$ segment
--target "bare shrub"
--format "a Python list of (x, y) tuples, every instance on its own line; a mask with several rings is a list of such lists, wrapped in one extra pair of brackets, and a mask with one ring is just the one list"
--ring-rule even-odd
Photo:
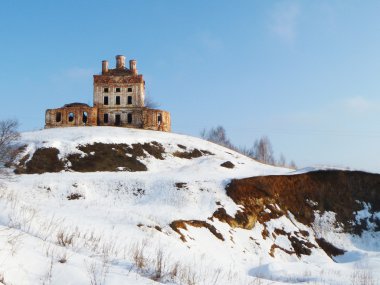
[(100, 264), (95, 261), (94, 261), (89, 264), (85, 263), (87, 272), (90, 282), (91, 285), (101, 285), (105, 284), (106, 278), (108, 274), (109, 270), (109, 266), (108, 264), (103, 262), (104, 263)]
[[(23, 230), (25, 232), (29, 232), (30, 230), (31, 225), (36, 216), (37, 212), (37, 210), (31, 207), (27, 206), (16, 207), (16, 205), (11, 205), (11, 207), (14, 207), (13, 211), (9, 214), (9, 221), (8, 225), (9, 227)], [(18, 204), (18, 200), (17, 202), (15, 199), (14, 204)]]
[(143, 270), (147, 265), (148, 260), (146, 256), (145, 249), (146, 249), (147, 241), (145, 240), (140, 243), (138, 243), (138, 242), (132, 245), (131, 252), (134, 265), (137, 269), (138, 270)]
[(222, 273), (222, 269), (221, 268), (217, 268), (210, 276), (210, 284), (217, 285), (221, 274)]
[(251, 285), (262, 285), (263, 283), (262, 279), (257, 277), (254, 277), (254, 280), (249, 283)]
[(19, 134), (17, 130), (19, 124), (18, 124), (17, 120), (7, 120), (3, 121), (0, 121), (0, 169), (2, 168), (11, 161), (13, 160), (16, 154), (15, 148), (13, 147), (13, 143), (19, 138)]
[(64, 251), (57, 254), (57, 259), (59, 263), (63, 264), (67, 262), (68, 258), (67, 250), (65, 249)]
[(352, 273), (350, 277), (351, 285), (377, 285), (371, 271), (367, 270), (363, 270), (355, 269)]
[[(117, 255), (116, 242), (116, 240), (112, 239), (108, 242), (103, 242), (103, 243), (101, 247), (102, 260), (104, 263), (108, 263), (110, 261), (110, 257), (113, 255)], [(96, 241), (98, 241), (97, 239)]]
[(160, 280), (166, 275), (167, 265), (167, 259), (161, 247), (159, 247), (156, 251), (156, 253), (153, 259), (154, 272), (152, 278), (152, 279), (156, 281)]
[(41, 223), (40, 222), (40, 227), (38, 231), (41, 235), (42, 240), (45, 241), (55, 232), (57, 231), (57, 230), (64, 221), (64, 219), (56, 219), (54, 215), (50, 218), (50, 219)]
[(57, 241), (58, 245), (65, 247), (72, 246), (73, 246), (74, 239), (75, 237), (75, 233), (70, 233), (67, 231), (63, 229), (60, 229), (57, 234)]
[(191, 266), (185, 266), (187, 267), (182, 267), (180, 273), (179, 278), (180, 276), (180, 282), (187, 285), (194, 285), (198, 284), (198, 280), (199, 278), (197, 272), (194, 270), (193, 270)]
[(180, 263), (178, 261), (173, 264), (168, 272), (170, 278), (173, 280), (178, 277), (180, 268)]

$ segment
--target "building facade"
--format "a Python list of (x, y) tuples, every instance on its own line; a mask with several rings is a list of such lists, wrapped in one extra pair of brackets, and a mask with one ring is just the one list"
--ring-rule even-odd
[(75, 103), (67, 104), (60, 108), (46, 110), (45, 123), (45, 128), (79, 126), (114, 126), (136, 128), (164, 131), (170, 132), (171, 128), (170, 113), (166, 111), (149, 108), (145, 106), (145, 82), (142, 74), (138, 74), (136, 64), (136, 60), (129, 60), (129, 68), (126, 67), (124, 56), (118, 55), (116, 58), (116, 68), (110, 69), (107, 61), (102, 61), (102, 71), (100, 75), (94, 75), (93, 88), (93, 108), (83, 103)]

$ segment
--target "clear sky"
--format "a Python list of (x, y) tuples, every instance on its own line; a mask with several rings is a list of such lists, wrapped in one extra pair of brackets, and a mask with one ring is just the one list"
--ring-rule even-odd
[(157, 0), (125, 1), (72, 1), (18, 1), (1, 1), (0, 12), (0, 119), (17, 118), (23, 131), (43, 128), (45, 109), (58, 107), (71, 102), (82, 102), (92, 104), (92, 75), (101, 72), (101, 61), (107, 59), (114, 66), (114, 55), (121, 54), (136, 59), (139, 72), (145, 75), (147, 94), (160, 104), (160, 108), (171, 111), (173, 132), (199, 136), (201, 129), (223, 125), (234, 144), (249, 146), (262, 135), (270, 136), (276, 157), (282, 152), (289, 160), (294, 159), (298, 166), (325, 165), (348, 167), (380, 172), (380, 1), (253, 1), (196, 0), (188, 1), (161, 1)]

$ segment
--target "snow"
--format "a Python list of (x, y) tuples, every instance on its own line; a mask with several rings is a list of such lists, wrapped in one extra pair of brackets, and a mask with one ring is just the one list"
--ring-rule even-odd
[[(0, 190), (0, 277), (4, 276), (5, 284), (82, 284), (133, 284), (160, 284), (154, 280), (159, 252), (163, 253), (165, 275), (160, 281), (169, 284), (203, 284), (298, 284), (350, 284), (351, 272), (369, 272), (374, 280), (380, 279), (380, 235), (372, 232), (364, 233), (361, 238), (342, 233), (335, 225), (334, 213), (326, 212), (316, 220), (315, 230), (297, 222), (291, 214), (257, 225), (251, 230), (231, 228), (228, 224), (209, 219), (218, 208), (217, 201), (232, 217), (240, 208), (225, 194), (225, 186), (231, 179), (263, 175), (295, 174), (293, 170), (261, 164), (236, 152), (198, 138), (170, 133), (108, 127), (52, 129), (23, 133), (19, 145), (28, 145), (22, 154), (32, 154), (37, 149), (43, 147), (54, 147), (59, 149), (61, 157), (80, 152), (78, 146), (97, 142), (123, 144), (158, 142), (165, 148), (164, 161), (148, 156), (139, 160), (147, 166), (148, 171), (138, 172), (102, 172), (84, 173), (70, 172), (18, 175), (9, 180), (4, 180)], [(273, 235), (275, 229), (281, 229), (292, 235), (301, 230), (309, 232), (309, 241), (313, 242), (318, 237), (323, 237), (328, 241), (341, 243), (346, 254), (331, 260), (321, 249), (313, 249), (310, 256), (295, 257), (277, 249), (273, 258), (269, 253), (274, 243), (288, 251), (293, 248), (285, 235)], [(188, 241), (184, 243), (168, 224), (175, 220), (202, 220), (214, 226), (224, 237), (224, 241), (219, 240), (208, 229), (187, 226), (188, 230), (180, 230)], [(176, 151), (183, 151), (177, 144), (186, 146), (187, 150), (197, 149), (209, 151), (213, 154), (192, 159), (183, 159), (171, 155)], [(145, 265), (141, 269), (137, 265), (138, 253), (142, 253)], [(228, 160), (236, 166), (232, 169), (223, 168), (219, 165)], [(369, 216), (370, 204), (365, 211), (358, 212), (358, 219)], [(81, 198), (72, 201), (66, 198), (71, 194), (80, 194)], [(265, 225), (270, 237), (261, 236)], [(174, 185), (179, 182), (187, 186), (179, 189)], [(177, 263), (179, 272), (176, 276), (172, 273)]]

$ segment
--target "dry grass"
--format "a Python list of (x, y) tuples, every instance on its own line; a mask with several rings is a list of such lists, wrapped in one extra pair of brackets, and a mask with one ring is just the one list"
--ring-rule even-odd
[(74, 245), (74, 241), (76, 237), (76, 234), (65, 229), (60, 229), (57, 234), (56, 237), (58, 246), (59, 245), (65, 247), (73, 246)]
[(350, 277), (350, 284), (353, 285), (378, 285), (378, 283), (374, 278), (371, 271), (367, 270), (363, 270), (355, 269), (352, 273)]

